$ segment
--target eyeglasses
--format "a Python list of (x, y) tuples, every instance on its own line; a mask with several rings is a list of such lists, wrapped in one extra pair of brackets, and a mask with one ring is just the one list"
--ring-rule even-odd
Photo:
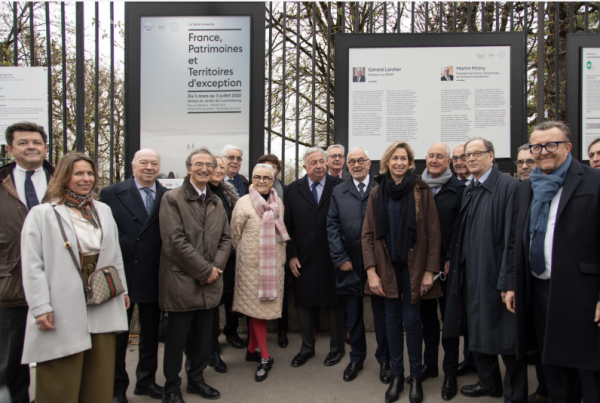
[(330, 157), (332, 159), (343, 159), (344, 157), (344, 155), (340, 154), (332, 154), (327, 157)]
[(352, 159), (347, 162), (347, 164), (350, 166), (354, 166), (357, 162), (360, 165), (362, 165), (364, 162), (370, 160), (368, 159), (361, 158), (357, 159)]
[(253, 176), (252, 179), (257, 182), (268, 182), (272, 180), (272, 178), (268, 176), (263, 176), (263, 177), (256, 175), (257, 176)]
[(524, 161), (523, 160), (519, 160), (515, 161), (515, 163), (518, 167), (522, 167), (524, 163), (525, 164), (530, 167), (536, 166), (535, 165), (535, 160), (531, 159), (528, 159)]
[(466, 160), (466, 158), (464, 154), (463, 154), (459, 156), (453, 156), (452, 159), (454, 163), (458, 162), (459, 160), (465, 162)]
[(196, 163), (190, 166), (193, 166), (197, 168), (201, 168), (206, 167), (207, 169), (211, 169), (213, 168), (213, 164), (211, 163), (206, 163), (206, 164), (199, 162)]
[(234, 161), (241, 162), (243, 157), (230, 155), (228, 156), (227, 157), (228, 160), (233, 162)]
[(564, 141), (557, 141), (553, 142), (549, 142), (544, 145), (540, 144), (538, 144), (530, 145), (529, 147), (532, 154), (537, 154), (541, 153), (543, 148), (545, 148), (547, 152), (552, 152), (556, 151), (561, 143), (567, 143)]
[(475, 151), (477, 152), (469, 153), (465, 154), (465, 158), (468, 159), (472, 156), (473, 156), (476, 158), (480, 158), (482, 154), (488, 153), (491, 151)]

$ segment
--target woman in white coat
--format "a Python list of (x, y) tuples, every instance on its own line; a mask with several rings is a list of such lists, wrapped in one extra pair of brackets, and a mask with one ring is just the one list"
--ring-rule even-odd
[[(26, 364), (37, 362), (35, 399), (36, 403), (111, 403), (113, 395), (116, 333), (128, 330), (126, 310), (129, 304), (117, 229), (110, 207), (92, 199), (92, 192), (98, 180), (97, 168), (91, 159), (82, 153), (65, 155), (59, 162), (48, 188), (46, 202), (31, 209), (24, 223), (21, 241), (21, 252), (24, 292), (29, 307), (22, 362)], [(82, 278), (64, 242), (59, 223), (59, 219), (85, 278), (97, 268), (113, 266), (117, 271), (126, 292), (98, 305), (87, 305)]]

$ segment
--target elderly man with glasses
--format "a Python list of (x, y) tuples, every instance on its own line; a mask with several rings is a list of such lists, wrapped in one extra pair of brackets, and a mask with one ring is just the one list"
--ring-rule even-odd
[(250, 184), (247, 178), (240, 174), (239, 173), (243, 159), (243, 152), (241, 148), (233, 145), (226, 145), (221, 154), (223, 156), (226, 167), (226, 172), (223, 180), (231, 183), (236, 189), (240, 197), (248, 194), (248, 189)]
[(523, 182), (528, 179), (531, 172), (535, 167), (535, 162), (529, 148), (529, 143), (523, 145), (518, 148), (518, 153), (517, 160), (514, 162), (517, 166), (517, 174), (519, 181)]
[(327, 154), (326, 163), (328, 167), (328, 174), (332, 176), (338, 177), (346, 181), (352, 177), (350, 173), (344, 170), (345, 156), (345, 149), (343, 145), (338, 144), (334, 144), (329, 146), (327, 150)]

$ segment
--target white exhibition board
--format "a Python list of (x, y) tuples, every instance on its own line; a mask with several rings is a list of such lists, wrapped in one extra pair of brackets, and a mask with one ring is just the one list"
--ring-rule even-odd
[(225, 145), (232, 144), (242, 149), (244, 158), (240, 172), (247, 176), (249, 158), (250, 103), (251, 16), (200, 16), (189, 17), (178, 16), (174, 17), (141, 17), (140, 113), (140, 148), (152, 148), (161, 155), (161, 178), (182, 179), (186, 174), (185, 159), (192, 149), (204, 146), (214, 153), (220, 153)]
[[(379, 160), (388, 146), (398, 140), (408, 142), (415, 152), (415, 159), (424, 159), (431, 144), (442, 140), (452, 148), (472, 137), (482, 137), (494, 142), (495, 158), (510, 158), (511, 139), (510, 46), (472, 47), (427, 47), (353, 48), (349, 49), (349, 147), (365, 147), (373, 160)], [(363, 71), (362, 78), (358, 79), (359, 69)]]
[(5, 132), (6, 128), (11, 125), (18, 122), (25, 121), (35, 123), (43, 127), (47, 133), (49, 133), (48, 122), (48, 70), (44, 67), (2, 67), (0, 70), (0, 145), (6, 145)]
[(587, 150), (591, 142), (600, 136), (600, 48), (582, 48), (581, 79), (581, 132), (582, 160), (589, 161)]

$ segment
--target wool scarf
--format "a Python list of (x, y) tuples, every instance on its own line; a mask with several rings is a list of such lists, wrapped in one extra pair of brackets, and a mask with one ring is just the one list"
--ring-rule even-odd
[(236, 174), (234, 178), (233, 179), (233, 185), (236, 189), (237, 190), (240, 197), (244, 196), (246, 194), (244, 188), (242, 180), (239, 174)]
[(278, 296), (277, 274), (276, 245), (277, 242), (284, 242), (290, 239), (287, 230), (281, 217), (276, 191), (271, 188), (268, 203), (258, 191), (252, 185), (249, 189), (250, 197), (256, 211), (262, 220), (259, 235), (259, 277), (258, 298), (263, 301), (275, 300)]
[(72, 207), (78, 209), (82, 214), (83, 218), (92, 223), (95, 228), (99, 228), (97, 213), (93, 202), (93, 198), (92, 193), (85, 195), (80, 195), (66, 188), (65, 193), (66, 200), (65, 205), (68, 207)]
[(531, 205), (530, 224), (529, 232), (532, 236), (536, 231), (542, 233), (546, 232), (549, 215), (551, 201), (563, 185), (566, 176), (572, 160), (571, 154), (569, 153), (565, 162), (559, 168), (549, 175), (543, 175), (537, 166), (530, 175), (531, 186), (533, 193), (533, 200)]
[(432, 178), (427, 168), (423, 173), (422, 178), (431, 188), (441, 187), (447, 183), (452, 177), (452, 173), (449, 167), (440, 175), (436, 178)]
[(408, 252), (417, 240), (416, 221), (415, 198), (414, 194), (415, 182), (415, 177), (413, 173), (409, 171), (404, 177), (402, 182), (396, 185), (389, 172), (384, 175), (377, 192), (377, 198), (375, 206), (375, 223), (376, 239), (380, 239), (385, 238), (386, 234), (390, 231), (390, 225), (388, 211), (388, 198), (392, 198), (400, 201), (400, 223), (393, 223), (393, 225), (400, 225), (397, 239), (391, 241), (395, 243), (394, 254), (404, 262), (408, 263)]

